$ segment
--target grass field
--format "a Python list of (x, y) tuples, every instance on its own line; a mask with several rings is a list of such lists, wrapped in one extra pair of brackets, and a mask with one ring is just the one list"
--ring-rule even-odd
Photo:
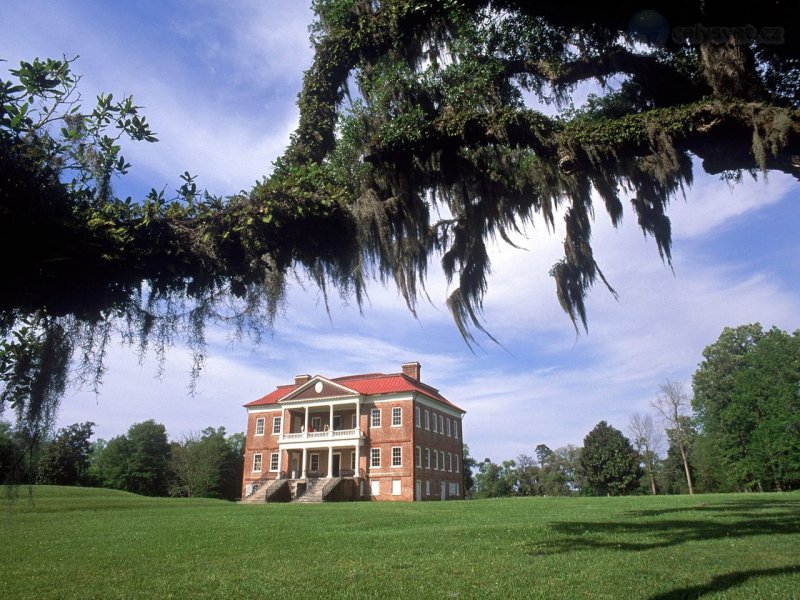
[(0, 598), (208, 598), (652, 598), (800, 598), (800, 493), (752, 495), (712, 495), (691, 497), (539, 498), (417, 504), (361, 503), (310, 505), (239, 505), (213, 500), (154, 499), (108, 490), (50, 487), (20, 488), (16, 502), (5, 501), (0, 520)]

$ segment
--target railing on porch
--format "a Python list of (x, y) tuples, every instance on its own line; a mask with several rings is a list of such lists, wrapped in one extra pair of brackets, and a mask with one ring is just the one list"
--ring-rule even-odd
[(341, 438), (364, 437), (364, 435), (359, 427), (354, 429), (319, 431), (314, 431), (294, 433), (283, 433), (280, 437), (280, 441), (322, 440), (327, 439)]

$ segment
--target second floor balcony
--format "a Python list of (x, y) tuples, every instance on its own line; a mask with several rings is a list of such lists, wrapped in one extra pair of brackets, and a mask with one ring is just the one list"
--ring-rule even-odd
[(286, 444), (314, 441), (343, 441), (362, 440), (366, 437), (360, 428), (354, 428), (352, 429), (324, 429), (321, 431), (305, 431), (293, 433), (282, 433), (279, 438), (279, 443)]

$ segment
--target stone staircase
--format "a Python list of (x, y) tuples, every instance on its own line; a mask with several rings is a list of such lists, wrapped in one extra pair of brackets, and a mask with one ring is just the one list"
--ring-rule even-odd
[(273, 480), (266, 483), (255, 492), (240, 501), (240, 504), (253, 504), (266, 502), (268, 497), (278, 488), (284, 485), (288, 485), (287, 480)]
[(320, 503), (324, 501), (324, 493), (329, 483), (336, 480), (337, 478), (332, 479), (322, 478), (308, 479), (306, 490), (302, 495), (292, 500), (295, 503)]

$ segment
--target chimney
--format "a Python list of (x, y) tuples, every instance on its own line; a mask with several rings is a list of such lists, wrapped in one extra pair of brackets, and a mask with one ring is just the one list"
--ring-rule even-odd
[(407, 376), (416, 381), (420, 381), (420, 376), (421, 366), (419, 362), (410, 362), (402, 365), (402, 373)]
[(305, 383), (311, 379), (311, 376), (307, 374), (303, 374), (301, 375), (296, 375), (295, 378), (295, 386), (299, 386)]

